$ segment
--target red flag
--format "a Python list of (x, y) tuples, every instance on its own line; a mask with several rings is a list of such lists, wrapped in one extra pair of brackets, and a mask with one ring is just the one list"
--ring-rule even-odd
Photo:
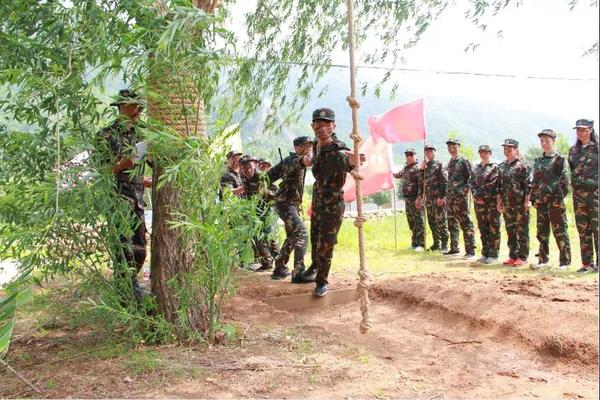
[(424, 119), (423, 98), (415, 101), (407, 103), (387, 111), (379, 115), (369, 117), (368, 121), (369, 131), (376, 141), (380, 138), (389, 143), (407, 142), (426, 139), (426, 135)]
[[(383, 191), (388, 190), (394, 187), (394, 180), (392, 174), (391, 150), (389, 144), (382, 140), (375, 142), (373, 137), (369, 137), (360, 144), (359, 152), (365, 154), (366, 158), (365, 162), (360, 168), (360, 175), (364, 178), (361, 182), (361, 194), (365, 196)], [(350, 202), (355, 200), (356, 196), (354, 179), (349, 175), (344, 186), (344, 202)]]

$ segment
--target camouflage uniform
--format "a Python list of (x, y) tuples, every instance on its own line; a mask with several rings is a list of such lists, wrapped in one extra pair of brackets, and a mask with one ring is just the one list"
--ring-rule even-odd
[(506, 159), (499, 166), (498, 190), (502, 197), (503, 215), (508, 238), (509, 255), (511, 259), (519, 259), (526, 260), (529, 253), (529, 209), (526, 210), (524, 205), (525, 199), (530, 190), (531, 182), (531, 174), (529, 166), (519, 159), (516, 159), (509, 163)]
[[(144, 217), (144, 208), (143, 163), (133, 168), (124, 170), (114, 175), (116, 182), (115, 190), (118, 196), (130, 205), (130, 213), (127, 217), (132, 233), (119, 235), (121, 247), (111, 249), (114, 263), (114, 275), (118, 278), (125, 278), (130, 275), (135, 298), (140, 302), (142, 298), (142, 291), (137, 282), (137, 274), (142, 267), (146, 257), (146, 227)], [(104, 162), (111, 168), (122, 158), (131, 157), (135, 154), (135, 146), (138, 140), (135, 130), (130, 121), (116, 120), (113, 124), (102, 129), (98, 135), (98, 149), (102, 156)], [(108, 216), (109, 221), (119, 218), (119, 213), (115, 211)], [(121, 221), (114, 221), (117, 226)]]
[(500, 214), (497, 209), (498, 178), (499, 174), (499, 168), (497, 164), (491, 162), (487, 164), (478, 163), (473, 171), (472, 184), (472, 190), (475, 212), (481, 237), (482, 247), (482, 256), (492, 258), (498, 258), (500, 242)]
[[(228, 187), (231, 189), (235, 189), (243, 186), (242, 179), (239, 172), (233, 170), (228, 167), (226, 171), (221, 178), (220, 183), (222, 189)], [(222, 195), (219, 196), (222, 198)], [(239, 196), (242, 197), (244, 196)]]
[(471, 163), (462, 156), (458, 156), (454, 159), (449, 161), (448, 166), (448, 187), (446, 191), (448, 228), (450, 236), (450, 251), (458, 250), (459, 246), (458, 242), (460, 229), (462, 229), (465, 246), (465, 252), (470, 255), (475, 253), (475, 241), (473, 225), (470, 216), (470, 211), (468, 199), (469, 188), (472, 175)]
[(281, 179), (282, 181), (275, 196), (275, 210), (284, 223), (286, 234), (286, 238), (281, 249), (278, 256), (275, 260), (276, 267), (286, 266), (292, 251), (294, 251), (294, 268), (293, 273), (295, 277), (304, 271), (304, 259), (308, 238), (307, 230), (301, 218), (301, 206), (303, 194), (306, 169), (302, 162), (302, 157), (293, 152), (278, 164), (269, 170), (267, 174), (271, 182)]
[(316, 281), (317, 286), (326, 285), (332, 259), (334, 246), (337, 242), (337, 235), (342, 224), (345, 207), (343, 197), (343, 188), (347, 174), (352, 169), (349, 157), (345, 152), (347, 148), (344, 143), (334, 138), (334, 142), (320, 148), (315, 144), (313, 148), (314, 157), (312, 171), (315, 181), (313, 188), (311, 226), (312, 265), (309, 269), (317, 272)]
[(567, 232), (568, 226), (564, 199), (568, 193), (568, 179), (566, 171), (566, 159), (557, 153), (549, 155), (544, 154), (534, 160), (532, 187), (530, 199), (537, 210), (537, 238), (539, 242), (539, 250), (538, 255), (540, 263), (547, 263), (549, 259), (549, 238), (551, 226), (560, 254), (559, 260), (561, 265), (568, 265), (571, 261), (571, 254), (569, 237)]
[(257, 214), (263, 223), (263, 228), (259, 235), (254, 238), (254, 247), (256, 255), (258, 256), (263, 270), (272, 269), (274, 261), (270, 249), (270, 227), (269, 223), (270, 209), (269, 200), (271, 195), (270, 191), (274, 188), (268, 186), (268, 177), (263, 173), (257, 172), (250, 178), (242, 177), (242, 182), (246, 198), (252, 198), (258, 196), (259, 200), (257, 208)]
[(598, 238), (598, 205), (599, 201), (598, 180), (598, 145), (594, 138), (587, 146), (583, 146), (579, 143), (570, 148), (568, 160), (571, 172), (571, 176), (573, 191), (573, 203), (575, 214), (575, 219), (580, 241), (581, 258), (583, 265), (594, 265), (594, 250), (596, 254), (596, 266), (598, 262), (599, 243)]
[(422, 175), (417, 162), (410, 165), (406, 165), (400, 173), (395, 175), (396, 178), (402, 179), (402, 191), (405, 204), (405, 211), (408, 224), (411, 231), (411, 247), (415, 248), (424, 246), (424, 237), (425, 233), (424, 229), (423, 208), (417, 209), (415, 204), (419, 193), (419, 189), (422, 184)]
[(448, 181), (443, 169), (442, 163), (437, 160), (431, 160), (426, 163), (426, 167), (424, 171), (423, 185), (419, 186), (419, 196), (426, 195), (426, 206), (427, 216), (433, 239), (433, 249), (441, 249), (447, 247), (448, 239), (448, 234), (446, 222), (446, 211), (444, 207), (436, 204), (437, 198), (445, 198)]

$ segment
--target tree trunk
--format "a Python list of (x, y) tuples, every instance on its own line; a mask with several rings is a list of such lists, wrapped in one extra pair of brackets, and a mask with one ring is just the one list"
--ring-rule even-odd
[[(187, 242), (183, 235), (168, 225), (172, 219), (171, 212), (179, 208), (179, 192), (177, 187), (170, 183), (157, 190), (156, 186), (162, 173), (163, 166), (157, 161), (153, 173), (153, 209), (151, 258), (152, 278), (152, 292), (156, 296), (161, 313), (168, 322), (178, 322), (180, 308), (177, 292), (186, 285), (184, 278), (185, 274), (190, 271), (193, 265), (192, 244)], [(148, 112), (151, 117), (159, 120), (177, 132), (186, 136), (193, 135), (206, 136), (204, 108), (200, 95), (192, 83), (187, 84), (162, 77), (157, 73), (149, 81)], [(187, 323), (195, 330), (205, 332), (208, 326), (207, 313), (203, 306), (203, 302), (198, 292), (197, 308), (188, 310)], [(154, 66), (154, 72), (161, 70)], [(169, 284), (177, 281), (177, 285)]]

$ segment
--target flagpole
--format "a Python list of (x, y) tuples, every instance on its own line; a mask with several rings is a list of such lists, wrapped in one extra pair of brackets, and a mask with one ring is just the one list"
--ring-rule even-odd
[(427, 222), (427, 214), (426, 203), (427, 199), (426, 192), (426, 173), (427, 169), (425, 153), (426, 138), (424, 136), (423, 141), (423, 162), (425, 162), (425, 167), (423, 171), (423, 183), (422, 181), (423, 189), (423, 193), (422, 204), (424, 220), (423, 238), (423, 242), (424, 250), (427, 250), (426, 240)]
[(397, 250), (397, 204), (396, 191), (394, 187), (392, 187), (391, 192), (394, 217), (394, 238), (395, 250)]

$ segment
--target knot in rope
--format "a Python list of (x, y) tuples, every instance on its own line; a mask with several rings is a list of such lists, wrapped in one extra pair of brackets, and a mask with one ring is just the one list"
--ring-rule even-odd
[(346, 100), (351, 108), (356, 108), (356, 109), (360, 108), (360, 104), (356, 98), (351, 96), (347, 96)]
[(362, 216), (360, 216), (355, 218), (354, 224), (357, 228), (361, 228), (364, 224), (366, 222), (366, 218)]
[(354, 141), (352, 142), (358, 143), (362, 142), (362, 137), (361, 137), (359, 132), (358, 131), (354, 131), (350, 134), (350, 138)]
[(359, 181), (364, 179), (362, 175), (361, 175), (357, 172), (355, 170), (351, 170), (350, 175), (357, 181)]

